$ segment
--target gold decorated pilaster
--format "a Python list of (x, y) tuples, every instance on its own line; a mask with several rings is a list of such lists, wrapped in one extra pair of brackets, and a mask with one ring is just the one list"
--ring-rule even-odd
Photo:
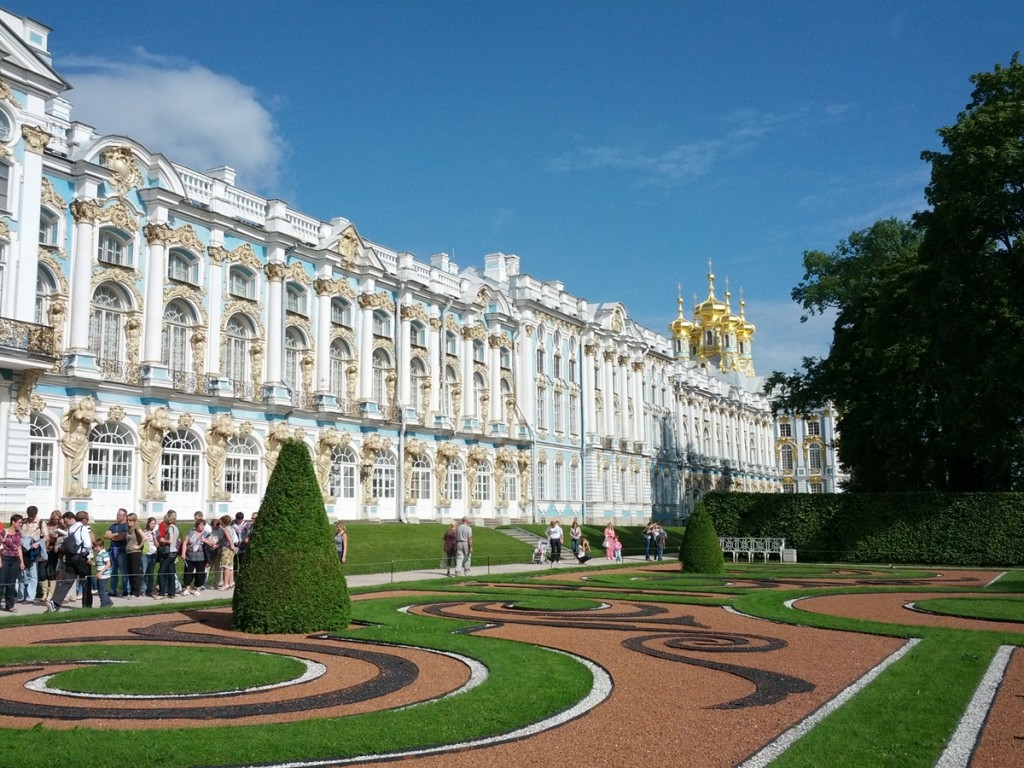
[(160, 469), (163, 450), (163, 440), (166, 433), (171, 427), (170, 415), (166, 407), (161, 406), (156, 408), (144, 418), (140, 426), (140, 453), (142, 458), (144, 482), (141, 497), (144, 500), (163, 501), (167, 495), (160, 489)]
[(63, 350), (63, 345), (64, 333), (67, 317), (67, 303), (61, 298), (54, 298), (50, 302), (47, 312), (47, 318), (51, 327), (53, 328), (53, 352), (54, 356), (59, 356)]
[(279, 282), (284, 280), (287, 274), (287, 269), (284, 264), (273, 262), (265, 265), (264, 269), (268, 282)]
[(459, 449), (456, 444), (447, 441), (438, 445), (435, 455), (435, 476), (437, 480), (437, 506), (442, 507), (450, 507), (452, 502), (449, 497), (448, 478), (448, 471), (452, 460), (458, 457)]
[(391, 439), (384, 438), (375, 432), (366, 437), (360, 450), (360, 473), (364, 503), (368, 505), (376, 505), (380, 500), (372, 496), (372, 480), (375, 464), (379, 455), (390, 449)]
[(53, 135), (36, 126), (26, 124), (22, 126), (22, 135), (25, 141), (25, 147), (28, 152), (41, 155)]
[(315, 466), (318, 480), (325, 503), (332, 503), (337, 499), (330, 495), (329, 483), (335, 448), (349, 444), (350, 438), (349, 434), (343, 434), (333, 427), (327, 427), (321, 431), (316, 444), (315, 453)]
[(102, 214), (103, 209), (101, 203), (95, 200), (80, 199), (72, 201), (70, 208), (73, 217), (76, 223), (89, 223), (94, 224), (98, 222)]
[(412, 495), (412, 475), (413, 465), (415, 461), (426, 456), (427, 452), (427, 444), (423, 441), (412, 437), (406, 444), (402, 472), (403, 470), (403, 485), (405, 496), (403, 501), (405, 506), (415, 506), (417, 501)]
[(516, 459), (519, 470), (520, 492), (520, 506), (524, 508), (530, 503), (530, 483), (531, 459), (529, 451), (517, 451)]

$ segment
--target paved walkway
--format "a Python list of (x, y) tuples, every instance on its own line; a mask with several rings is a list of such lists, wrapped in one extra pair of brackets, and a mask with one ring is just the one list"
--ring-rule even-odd
[[(446, 579), (444, 571), (439, 569), (415, 570), (352, 575), (346, 574), (348, 587), (377, 586), (429, 579)], [(208, 589), (197, 595), (178, 594), (173, 600), (156, 600), (144, 597), (137, 599), (113, 598), (115, 607), (128, 607), (152, 605), (161, 605), (167, 607), (217, 599), (230, 599), (234, 590), (220, 590)], [(550, 572), (558, 568), (549, 564), (516, 563), (503, 565), (484, 565), (470, 569), (470, 578), (485, 578), (491, 575), (521, 573), (539, 573)], [(18, 603), (14, 614), (0, 610), (0, 626), (6, 619), (20, 615), (29, 615), (46, 613), (45, 603)], [(82, 610), (80, 601), (64, 604), (60, 613)], [(592, 559), (591, 564), (611, 564), (604, 557)], [(625, 557), (625, 562), (645, 562), (642, 557)], [(575, 567), (575, 562), (563, 561), (563, 567)], [(94, 607), (99, 608), (99, 597), (93, 594)]]

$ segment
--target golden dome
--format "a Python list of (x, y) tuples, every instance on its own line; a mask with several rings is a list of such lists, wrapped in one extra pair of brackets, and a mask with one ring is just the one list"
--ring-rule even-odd
[(693, 323), (687, 320), (684, 315), (683, 301), (680, 295), (677, 300), (678, 306), (678, 317), (672, 322), (668, 326), (674, 340), (688, 338), (693, 327)]
[(709, 270), (708, 275), (709, 293), (707, 299), (695, 306), (694, 311), (695, 319), (700, 321), (700, 325), (717, 325), (729, 312), (727, 305), (715, 296), (714, 281), (715, 276), (711, 270), (711, 264), (709, 260)]

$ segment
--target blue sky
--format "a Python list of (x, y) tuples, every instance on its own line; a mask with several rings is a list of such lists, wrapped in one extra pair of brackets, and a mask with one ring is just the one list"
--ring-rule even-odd
[(674, 317), (678, 282), (688, 311), (707, 294), (707, 262), (711, 258), (720, 297), (728, 277), (734, 311), (742, 289), (748, 318), (758, 326), (754, 349), (757, 372), (794, 368), (803, 356), (825, 354), (831, 335), (829, 320), (801, 324), (789, 292), (801, 280), (803, 250), (831, 250), (839, 240), (883, 217), (906, 217), (923, 206), (928, 169), (919, 152), (940, 147), (935, 130), (952, 122), (970, 99), (970, 75), (1006, 62), (1024, 43), (1024, 2), (605, 2), (387, 2), (138, 2), (70, 3), (54, 0), (0, 0), (8, 8), (53, 27), (49, 43), (56, 68), (71, 82), (76, 117), (105, 133), (124, 133), (198, 171), (224, 164), (238, 168), (238, 183), (322, 219), (345, 216), (369, 239), (422, 258), (448, 251), (460, 266), (481, 265), (486, 252), (520, 254), (524, 273), (563, 281), (567, 290), (592, 302), (622, 300), (635, 320), (663, 332)]

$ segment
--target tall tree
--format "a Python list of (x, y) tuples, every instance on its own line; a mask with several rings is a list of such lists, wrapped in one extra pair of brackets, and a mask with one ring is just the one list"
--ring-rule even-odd
[(913, 223), (886, 220), (853, 234), (832, 253), (804, 253), (805, 277), (791, 295), (810, 313), (836, 309), (833, 341), (827, 358), (805, 360), (803, 372), (775, 373), (766, 382), (777, 408), (800, 411), (831, 401), (839, 411), (840, 457), (851, 476), (850, 489), (870, 491), (923, 490), (985, 491), (1018, 490), (1024, 485), (1024, 401), (1015, 385), (1024, 367), (1024, 248), (1020, 240), (1024, 219), (1024, 68), (1015, 54), (1009, 66), (973, 76), (974, 96), (954, 125), (938, 130), (946, 151), (921, 154), (933, 167), (926, 193), (931, 209), (915, 215)]
[(934, 425), (930, 405), (934, 398), (927, 376), (927, 341), (920, 335), (921, 323), (914, 296), (920, 273), (918, 256), (921, 234), (914, 224), (890, 218), (851, 235), (831, 253), (813, 251), (804, 253), (805, 276), (791, 295), (810, 315), (834, 309), (833, 341), (827, 358), (805, 360), (803, 373), (776, 373), (767, 379), (766, 390), (773, 394), (776, 409), (799, 412), (830, 403), (837, 409), (840, 438), (840, 457), (850, 475), (849, 490), (874, 491), (929, 488), (934, 474), (927, 446), (933, 438)]
[(924, 152), (921, 156), (932, 164), (932, 177), (925, 194), (932, 207), (915, 218), (926, 232), (920, 255), (929, 272), (922, 299), (935, 306), (929, 333), (934, 343), (934, 375), (942, 392), (939, 413), (947, 486), (955, 490), (1007, 490), (1021, 487), (1024, 456), (1024, 403), (1015, 384), (1024, 368), (1024, 249), (1020, 239), (1024, 222), (1024, 67), (1015, 53), (1009, 65), (971, 76), (975, 87), (970, 102), (954, 124), (939, 130), (945, 152)]

